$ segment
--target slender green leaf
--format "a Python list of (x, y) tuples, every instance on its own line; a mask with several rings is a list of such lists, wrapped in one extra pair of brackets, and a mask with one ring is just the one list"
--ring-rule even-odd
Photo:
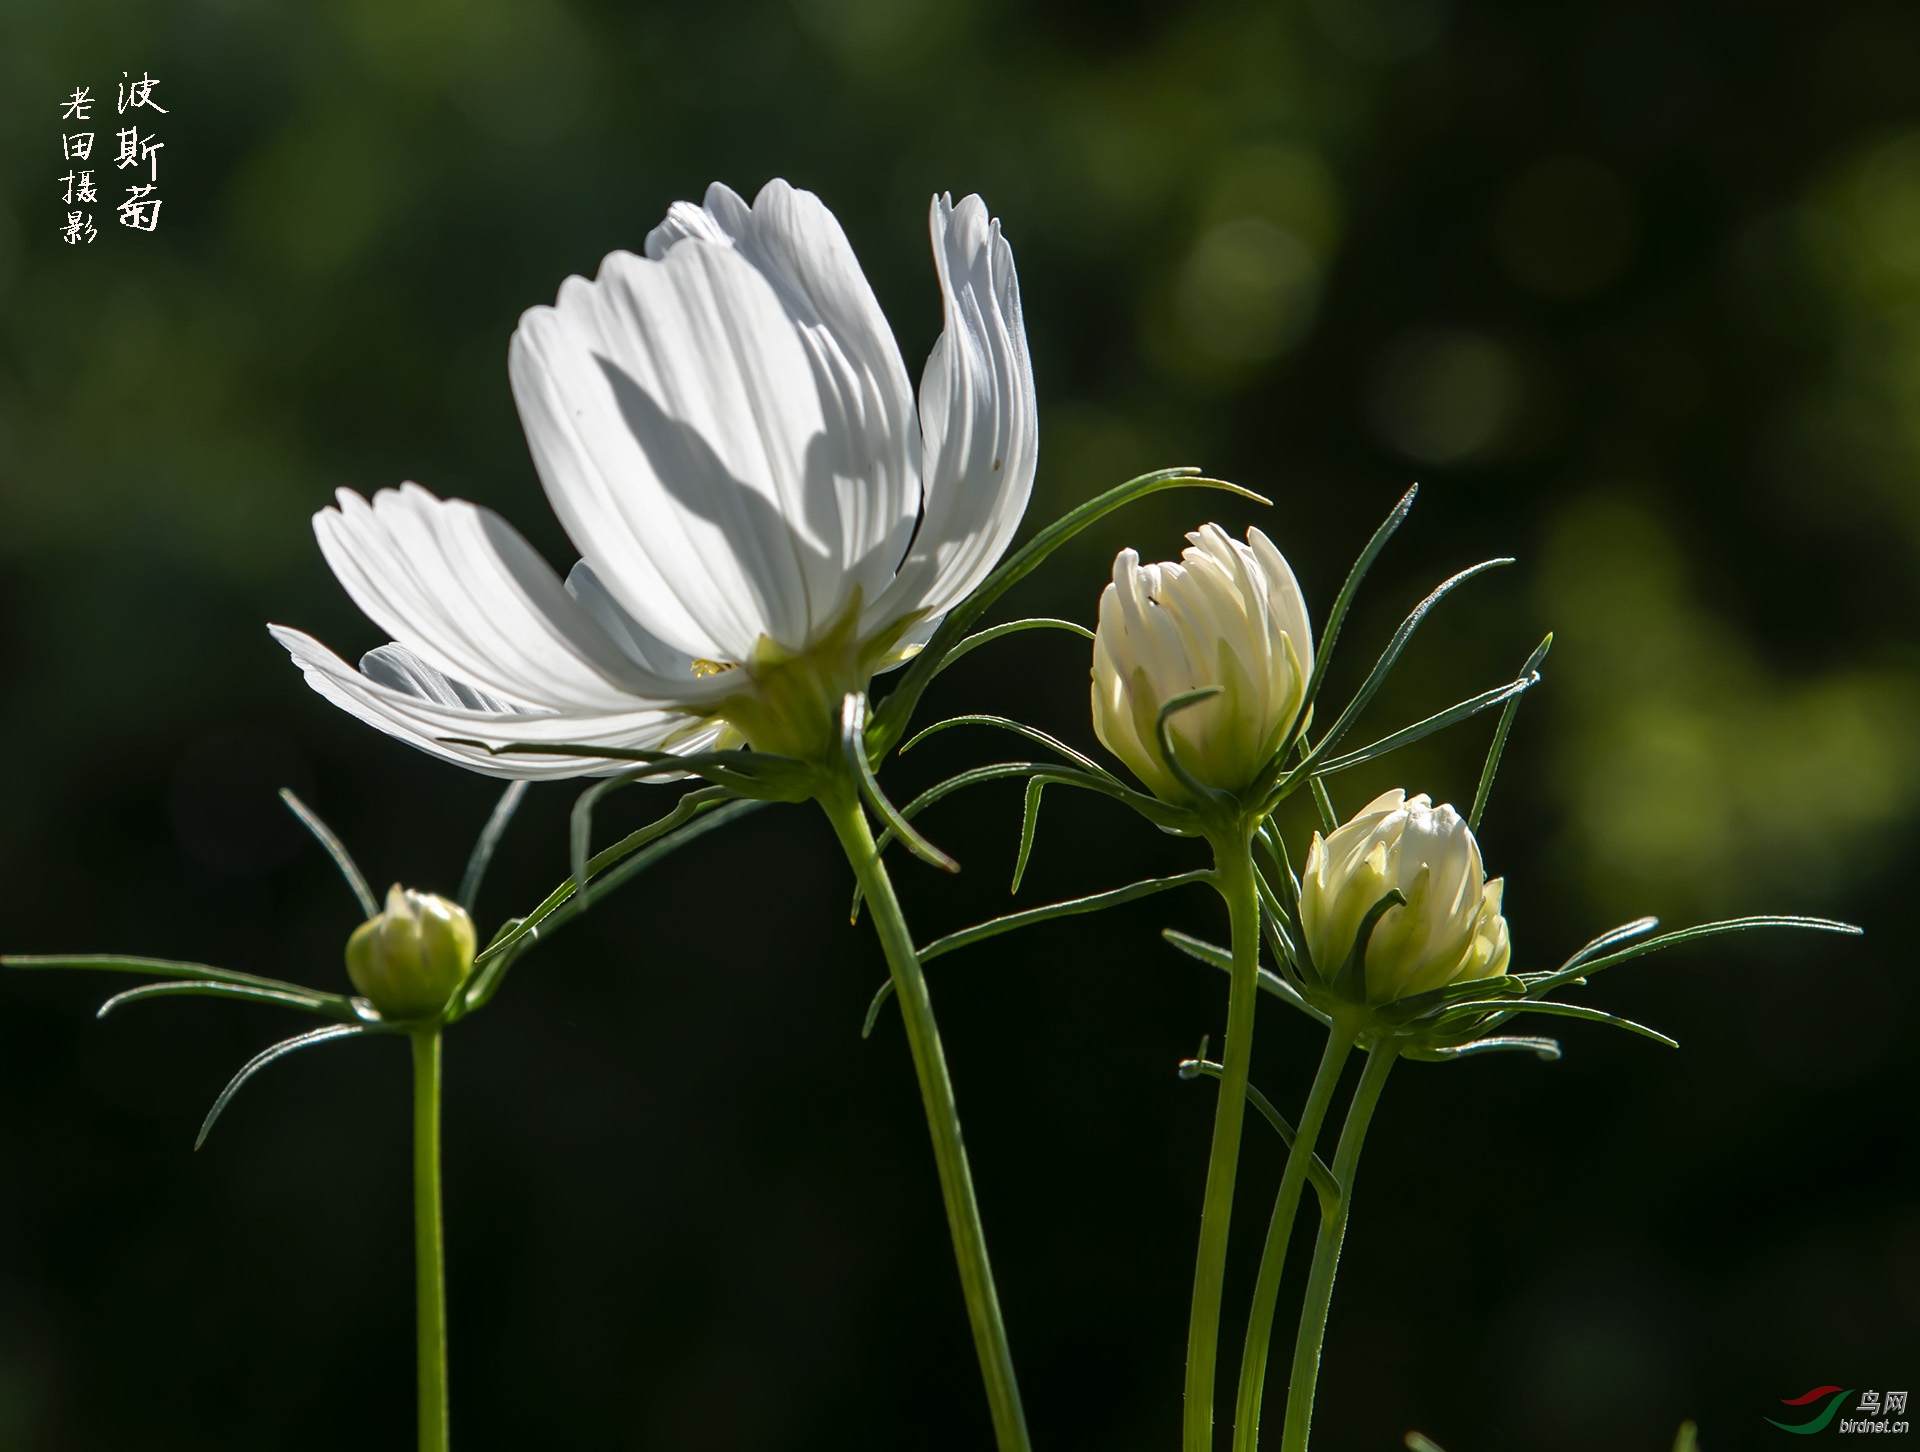
[(1491, 1014), (1490, 1024), (1503, 1023), (1522, 1013), (1541, 1013), (1609, 1024), (1646, 1037), (1669, 1047), (1678, 1048), (1677, 1041), (1659, 1031), (1620, 1016), (1585, 1006), (1550, 1000), (1530, 998), (1518, 1000), (1502, 999), (1469, 1002), (1453, 1006), (1439, 1019), (1442, 1025), (1457, 1019), (1464, 1020), (1478, 1014)]
[(602, 853), (589, 857), (591, 822), (594, 803), (587, 799), (600, 787), (590, 788), (576, 802), (571, 818), (573, 870), (576, 893), (583, 898), (580, 908), (585, 909), (594, 891), (593, 876), (652, 841), (674, 830), (706, 809), (732, 798), (729, 789), (718, 786), (705, 786), (684, 793), (667, 813), (633, 832)]
[(1523, 1036), (1495, 1036), (1471, 1041), (1466, 1044), (1405, 1051), (1409, 1056), (1447, 1061), (1496, 1052), (1531, 1052), (1544, 1061), (1556, 1061), (1563, 1056), (1559, 1041), (1551, 1038)]
[(1420, 489), (1417, 482), (1407, 490), (1374, 533), (1350, 570), (1327, 617), (1294, 730), (1296, 736), (1304, 732), (1309, 712), (1324, 682), (1342, 626), (1361, 583), (1388, 541), (1408, 516)]
[[(1521, 695), (1516, 694), (1508, 700), (1500, 718), (1483, 767), (1468, 822), (1470, 831), (1478, 831), (1508, 737), (1518, 711)], [(1520, 678), (1538, 677), (1539, 670), (1552, 646), (1554, 635), (1550, 631), (1523, 665)]]
[[(1250, 1083), (1246, 1087), (1247, 1098), (1275, 1130), (1285, 1147), (1292, 1150), (1296, 1137), (1295, 1129), (1259, 1089)], [(1306, 1172), (1324, 1207), (1331, 1207), (1340, 1200), (1340, 1189), (1330, 1170), (1318, 1155), (1310, 1156)], [(1225, 1069), (1217, 1062), (1197, 1058), (1180, 1061), (1179, 1071), (1181, 1078), (1190, 1080), (1201, 1075), (1219, 1081)]]
[(1034, 841), (1042, 795), (1047, 782), (1046, 776), (1036, 775), (1028, 783), (1024, 796), (1021, 832), (1016, 861), (1010, 888), (1010, 895), (1017, 895), (1029, 861)]
[(367, 919), (377, 916), (380, 910), (378, 901), (364, 876), (342, 842), (319, 816), (288, 788), (282, 788), (279, 793), (281, 799), (328, 853), (354, 893)]
[[(910, 821), (922, 811), (947, 796), (970, 785), (1060, 770), (1050, 764), (1026, 762), (1010, 762), (993, 764), (964, 771), (928, 788), (901, 809), (901, 815)], [(856, 882), (851, 902), (849, 923), (858, 923), (863, 896), (860, 886)], [(886, 827), (876, 838), (876, 851), (883, 852), (895, 839), (890, 827)]]
[(1167, 877), (1146, 879), (1115, 889), (999, 917), (941, 937), (918, 951), (923, 964), (945, 954), (1006, 933), (1055, 919), (1100, 911), (1194, 883), (1211, 882), (1215, 875), (1211, 869), (1199, 869)]
[[(1659, 918), (1649, 915), (1611, 929), (1586, 944), (1562, 964), (1558, 972), (1578, 965), (1621, 942), (1640, 936), (1658, 926)], [(1540, 979), (1553, 976), (1549, 973), (1531, 976)]]
[[(1671, 932), (1562, 970), (1529, 984), (1529, 995), (1536, 998), (1571, 979), (1587, 977), (1627, 960), (1684, 943), (1732, 933), (1768, 928), (1794, 928), (1856, 936), (1862, 934), (1862, 928), (1839, 921), (1798, 915), (1760, 915), (1713, 922)], [(1615, 931), (1624, 935), (1625, 929)]]
[(1315, 781), (1378, 758), (1502, 703), (1516, 699), (1538, 681), (1538, 676), (1519, 678), (1465, 700), (1363, 747), (1320, 764), (1314, 770)]
[(482, 883), (497, 847), (526, 794), (529, 783), (523, 780), (510, 782), (498, 800), (472, 850), (460, 886), (458, 902), (471, 913)]
[(222, 1113), (239, 1089), (261, 1070), (278, 1059), (298, 1050), (332, 1040), (361, 1034), (367, 1031), (364, 1026), (338, 1025), (311, 1031), (276, 1043), (247, 1062), (220, 1093), (202, 1124), (194, 1145), (196, 1151), (202, 1146)]
[[(495, 994), (513, 960), (586, 909), (575, 900), (575, 885), (570, 876), (524, 917), (511, 920), (476, 959), (476, 970), (448, 1015), (449, 1022), (479, 1009)], [(661, 859), (702, 836), (767, 805), (766, 800), (755, 798), (727, 800), (718, 796), (698, 806), (694, 820), (639, 850), (635, 839), (645, 839), (651, 828), (644, 828), (592, 858), (594, 896), (596, 900)]]
[(859, 783), (863, 795), (894, 836), (925, 862), (953, 874), (961, 871), (958, 862), (923, 837), (888, 799), (877, 781), (865, 745), (864, 736), (867, 720), (867, 702), (864, 695), (851, 691), (845, 696), (842, 706), (841, 735), (843, 756)]
[(1129, 503), (1166, 490), (1193, 487), (1223, 490), (1266, 505), (1272, 501), (1239, 486), (1202, 476), (1196, 468), (1184, 467), (1156, 471), (1134, 478), (1073, 509), (1040, 532), (1007, 558), (967, 597), (950, 610), (926, 646), (907, 667), (894, 691), (880, 704), (867, 743), (876, 755), (884, 755), (902, 736), (921, 694), (948, 655), (959, 645), (975, 620), (1001, 595), (1040, 564), (1051, 553), (1093, 523)]
[(1282, 786), (1287, 787), (1303, 776), (1318, 773), (1317, 759), (1341, 740), (1382, 685), (1427, 614), (1445, 597), (1465, 582), (1491, 569), (1513, 563), (1513, 559), (1504, 557), (1481, 562), (1445, 580), (1419, 603), (1398, 628), (1365, 680), (1329, 730), (1304, 758), (1282, 778)]
[(1116, 781), (1115, 777), (1088, 757), (1043, 731), (1002, 716), (976, 713), (952, 717), (925, 727), (900, 747), (900, 754), (904, 754), (931, 736), (959, 726), (984, 725), (1009, 731), (1025, 740), (1055, 752), (1094, 775)]
[(1445, 1452), (1438, 1444), (1417, 1431), (1409, 1431), (1405, 1436), (1404, 1441), (1407, 1452)]
[(112, 954), (72, 954), (68, 955), (0, 955), (0, 966), (31, 970), (53, 969), (136, 973), (159, 977), (233, 985), (301, 996), (340, 1005), (348, 1005), (348, 998), (285, 981), (191, 962)]
[(186, 996), (205, 996), (260, 1003), (295, 1009), (346, 1022), (362, 1022), (349, 1003), (334, 996), (196, 980), (186, 980), (143, 985), (117, 994), (105, 1001), (96, 1012), (96, 1018), (103, 1018), (120, 1006), (149, 999)]
[[(1215, 877), (1211, 869), (1202, 869), (1170, 877), (1142, 880), (1117, 889), (1010, 914), (946, 935), (917, 951), (923, 964), (947, 953), (1019, 929), (1060, 918), (1100, 911), (1196, 882), (1211, 881)], [(894, 986), (890, 977), (876, 991), (863, 1023), (862, 1038), (869, 1036), (880, 1010), (893, 994)]]
[(1094, 632), (1074, 622), (1053, 618), (1027, 618), (1004, 623), (979, 632), (960, 641), (934, 668), (929, 677), (936, 676), (967, 654), (984, 645), (1013, 634), (1038, 629), (1062, 630), (1076, 634), (1089, 641), (1095, 638)]
[[(1162, 936), (1171, 946), (1193, 958), (1230, 974), (1232, 969), (1232, 958), (1229, 950), (1172, 929), (1163, 929)], [(1262, 966), (1257, 973), (1258, 987), (1323, 1024), (1330, 1024), (1330, 1017), (1307, 1001), (1292, 984), (1280, 975)]]

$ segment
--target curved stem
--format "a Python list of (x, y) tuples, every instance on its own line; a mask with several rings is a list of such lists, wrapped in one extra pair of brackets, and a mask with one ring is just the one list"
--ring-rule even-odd
[(1290, 1378), (1281, 1452), (1306, 1452), (1316, 1385), (1332, 1292), (1352, 1201), (1355, 1175), (1368, 1125), (1398, 1051), (1394, 1042), (1376, 1040), (1348, 1111), (1331, 1172), (1343, 1191), (1332, 1209), (1323, 1213), (1301, 1315)]
[(441, 1194), (440, 1117), (442, 1035), (438, 1028), (411, 1034), (413, 1073), (415, 1250), (417, 1311), (418, 1441), (420, 1452), (445, 1452), (449, 1445), (445, 1293)]
[(1183, 1452), (1212, 1452), (1214, 1396), (1220, 1311), (1232, 1207), (1246, 1101), (1257, 996), (1260, 911), (1249, 838), (1242, 832), (1237, 840), (1223, 836), (1215, 841), (1216, 886), (1227, 903), (1231, 920), (1232, 948), (1227, 1024), (1221, 1052), (1221, 1072), (1204, 1198), (1189, 1321), (1183, 1424)]
[[(1274, 1316), (1284, 1264), (1309, 1164), (1342, 1070), (1354, 1044), (1355, 1033), (1337, 1018), (1330, 1034), (1286, 1162), (1261, 1259), (1243, 1349), (1237, 1398), (1234, 1438), (1234, 1452), (1253, 1452), (1257, 1445)], [(1336, 1196), (1345, 1198), (1345, 1184), (1334, 1170)], [(1322, 1203), (1323, 1216), (1335, 1207)]]
[(897, 898), (852, 783), (843, 783), (819, 797), (859, 882), (887, 958), (918, 1077), (970, 1321), (1000, 1452), (1030, 1452), (1030, 1443), (964, 1145), (957, 1108), (925, 977)]

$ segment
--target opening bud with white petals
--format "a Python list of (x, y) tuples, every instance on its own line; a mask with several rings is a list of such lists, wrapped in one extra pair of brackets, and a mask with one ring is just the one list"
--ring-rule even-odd
[(394, 885), (387, 895), (385, 911), (366, 921), (351, 935), (345, 953), (348, 974), (356, 990), (388, 1018), (402, 1020), (429, 1018), (439, 1013), (472, 972), (477, 944), (473, 921), (464, 908), (438, 896)]
[[(1180, 561), (1142, 565), (1133, 549), (1120, 551), (1100, 603), (1092, 667), (1092, 715), (1098, 738), (1163, 801), (1190, 805), (1195, 795), (1180, 777), (1231, 795), (1246, 791), (1285, 744), (1302, 704), (1314, 657), (1308, 614), (1295, 577), (1281, 553), (1259, 529), (1249, 529), (1245, 544), (1235, 540), (1216, 524), (1194, 531)], [(1173, 711), (1166, 728), (1178, 765), (1169, 762), (1160, 741), (1160, 715), (1167, 702), (1212, 687), (1217, 694)]]
[(1382, 794), (1324, 840), (1314, 834), (1300, 884), (1299, 914), (1309, 956), (1323, 983), (1331, 985), (1358, 950), (1364, 969), (1364, 999), (1376, 1007), (1455, 984), (1502, 976), (1511, 958), (1508, 928), (1502, 912), (1503, 879), (1487, 881), (1479, 848), (1467, 823), (1451, 805), (1433, 806), (1425, 794), (1408, 799), (1401, 789)]

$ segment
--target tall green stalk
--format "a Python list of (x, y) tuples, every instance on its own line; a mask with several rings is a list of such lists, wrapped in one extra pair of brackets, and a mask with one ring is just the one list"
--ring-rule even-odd
[(1331, 1172), (1342, 1193), (1332, 1207), (1323, 1211), (1297, 1335), (1289, 1385), (1281, 1452), (1305, 1452), (1308, 1442), (1318, 1372), (1335, 1277), (1353, 1197), (1355, 1175), (1367, 1129), (1398, 1050), (1393, 1041), (1376, 1039), (1348, 1111)]
[(1214, 1399), (1221, 1301), (1233, 1200), (1245, 1110), (1258, 991), (1260, 908), (1248, 830), (1236, 825), (1234, 836), (1224, 833), (1214, 840), (1217, 887), (1229, 907), (1232, 951), (1227, 1022), (1221, 1053), (1222, 1068), (1204, 1196), (1189, 1323), (1183, 1425), (1183, 1452), (1212, 1452)]
[(1030, 1452), (1030, 1442), (973, 1186), (954, 1095), (925, 977), (910, 933), (853, 784), (842, 781), (818, 797), (842, 844), (869, 908), (889, 965), (921, 1091), (967, 1307), (1000, 1452)]
[(418, 1435), (419, 1452), (447, 1452), (449, 1444), (440, 1131), (442, 1033), (437, 1027), (411, 1034), (413, 1071), (414, 1173)]
[[(1241, 1361), (1233, 1442), (1235, 1452), (1253, 1452), (1257, 1447), (1272, 1329), (1286, 1253), (1295, 1223), (1306, 1174), (1344, 1064), (1354, 1045), (1353, 1029), (1335, 1020), (1287, 1158), (1261, 1258)], [(1344, 1199), (1344, 1182), (1335, 1175), (1338, 1192)], [(1322, 1205), (1323, 1216), (1332, 1208)]]

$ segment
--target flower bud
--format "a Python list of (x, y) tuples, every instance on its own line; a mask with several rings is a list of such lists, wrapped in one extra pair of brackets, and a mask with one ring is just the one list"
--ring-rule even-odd
[(1161, 799), (1186, 804), (1192, 796), (1163, 758), (1157, 731), (1160, 708), (1170, 699), (1204, 687), (1220, 687), (1219, 694), (1173, 713), (1167, 724), (1178, 762), (1200, 784), (1234, 794), (1247, 789), (1282, 746), (1300, 708), (1314, 657), (1306, 605), (1287, 561), (1261, 531), (1250, 528), (1244, 545), (1212, 523), (1187, 536), (1191, 543), (1180, 561), (1141, 565), (1134, 549), (1121, 550), (1114, 563), (1112, 582), (1102, 594), (1093, 657), (1092, 715), (1097, 737)]
[(345, 954), (348, 974), (356, 990), (389, 1019), (428, 1018), (438, 1013), (471, 973), (476, 950), (475, 928), (467, 910), (438, 896), (404, 889), (395, 883), (388, 892), (385, 911), (361, 924), (350, 937)]
[(1408, 799), (1397, 789), (1384, 793), (1325, 839), (1314, 834), (1301, 883), (1300, 916), (1310, 958), (1322, 980), (1330, 983), (1347, 962), (1367, 914), (1389, 891), (1398, 889), (1406, 903), (1388, 908), (1376, 921), (1364, 952), (1366, 1002), (1379, 1006), (1454, 983), (1500, 976), (1511, 958), (1508, 928), (1501, 911), (1503, 879), (1486, 880), (1479, 848), (1466, 822), (1450, 804), (1433, 807), (1425, 794)]

